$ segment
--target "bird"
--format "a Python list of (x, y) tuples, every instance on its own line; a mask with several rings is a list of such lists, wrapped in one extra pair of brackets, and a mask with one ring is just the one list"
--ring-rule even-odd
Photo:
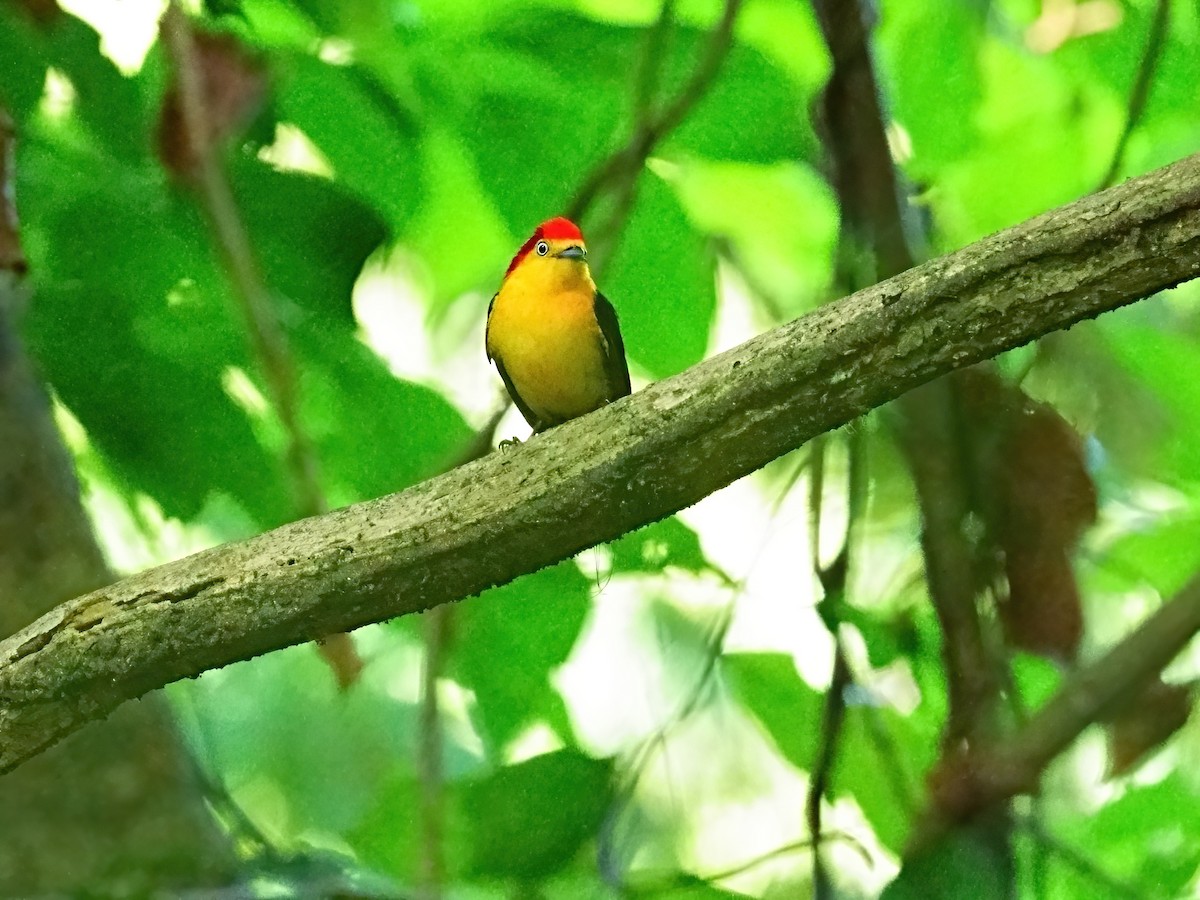
[(597, 288), (588, 269), (586, 246), (580, 228), (567, 218), (555, 217), (540, 224), (513, 257), (488, 308), (484, 347), (489, 361), (494, 362), (511, 398), (536, 434), (612, 402), (631, 393), (630, 377), (616, 310)]

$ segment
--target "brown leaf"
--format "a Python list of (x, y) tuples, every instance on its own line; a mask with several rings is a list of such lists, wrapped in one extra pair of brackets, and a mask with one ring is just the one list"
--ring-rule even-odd
[(22, 248), (13, 185), (16, 135), (13, 123), (5, 110), (0, 109), (0, 272), (11, 272), (18, 276), (24, 275), (27, 269), (27, 262)]
[[(158, 129), (158, 153), (165, 167), (176, 176), (184, 179), (196, 176), (201, 162), (197, 155), (213, 153), (221, 144), (244, 128), (261, 106), (266, 92), (265, 70), (232, 36), (196, 31), (184, 24), (190, 35), (190, 62), (194, 69), (190, 74), (180, 71), (181, 60), (177, 56), (175, 73), (163, 99)], [(183, 78), (194, 78), (197, 88), (198, 110), (185, 110), (183, 103), (188, 94), (184, 89)], [(187, 130), (194, 112), (200, 134), (195, 141)]]
[(24, 11), (37, 24), (44, 27), (49, 25), (63, 14), (57, 0), (13, 0), (13, 5)]
[(341, 690), (347, 690), (357, 683), (365, 664), (359, 655), (350, 635), (345, 633), (336, 633), (323, 638), (317, 642), (319, 652), (333, 672)]
[(1157, 678), (1125, 705), (1110, 721), (1108, 732), (1110, 753), (1109, 778), (1123, 775), (1135, 768), (1149, 754), (1185, 725), (1191, 713), (1193, 698), (1193, 686), (1189, 684), (1168, 684)]
[(1008, 583), (1008, 595), (996, 605), (1010, 646), (1066, 663), (1074, 661), (1083, 632), (1082, 609), (1074, 572), (1069, 558), (1061, 548), (1052, 545), (1025, 547), (1017, 545), (1005, 553), (1005, 571)]
[(1033, 400), (1017, 387), (1005, 382), (988, 369), (976, 368), (957, 373), (956, 382), (971, 441), (975, 501), (992, 542), (1003, 555), (1003, 570), (1009, 586), (1008, 598), (1000, 603), (1000, 614), (1012, 646), (1064, 660), (1073, 660), (1076, 654), (1083, 627), (1079, 591), (1069, 557), (1084, 530), (1094, 522), (1098, 508), (1095, 487), (1085, 465), (1082, 441), (1073, 428), (1050, 406)]

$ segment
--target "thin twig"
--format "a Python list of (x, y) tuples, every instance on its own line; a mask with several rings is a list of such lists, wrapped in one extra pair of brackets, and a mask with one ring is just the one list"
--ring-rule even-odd
[(655, 749), (666, 747), (668, 737), (672, 731), (690, 719), (706, 698), (712, 695), (718, 683), (713, 679), (723, 654), (724, 643), (732, 621), (737, 599), (742, 589), (739, 585), (739, 590), (719, 612), (707, 638), (705, 661), (690, 690), (654, 733), (641, 742), (628, 754), (629, 762), (614, 791), (614, 798), (601, 830), (599, 856), (602, 876), (616, 888), (623, 874), (620, 870), (613, 839), (619, 814), (631, 800)]
[[(844, 691), (849, 676), (837, 631), (830, 631), (835, 647), (833, 674), (824, 701), (818, 750), (812, 766), (805, 805), (805, 818), (811, 837), (813, 880), (813, 895), (816, 900), (824, 900), (830, 894), (831, 886), (820, 850), (822, 826), (822, 801), (826, 789), (833, 758), (833, 748), (842, 725), (845, 710)], [(820, 540), (825, 480), (825, 462), (829, 437), (823, 435), (811, 442), (808, 502), (808, 525), (811, 569), (823, 583), (825, 574), (821, 565)]]
[(1200, 574), (1131, 634), (1094, 662), (1070, 675), (1056, 694), (1010, 736), (972, 747), (943, 759), (932, 802), (914, 830), (913, 849), (927, 846), (949, 827), (995, 807), (1018, 794), (1033, 791), (1045, 767), (1062, 752), (1089, 726), (1141, 691), (1200, 631)]
[(438, 685), (448, 644), (451, 606), (440, 606), (425, 613), (425, 658), (422, 676), (418, 758), (418, 765), (421, 797), (421, 831), (422, 841), (421, 874), (421, 900), (441, 900), (445, 878), (443, 832), (444, 782), (442, 760), (443, 751), (438, 692)]
[(846, 712), (845, 693), (851, 681), (851, 675), (841, 640), (835, 634), (834, 663), (830, 685), (825, 695), (821, 724), (821, 737), (816, 758), (812, 768), (806, 800), (806, 819), (812, 843), (813, 893), (815, 900), (831, 900), (835, 896), (833, 886), (825, 867), (820, 848), (822, 840), (822, 804), (830, 782)]
[(1157, 67), (1162, 55), (1169, 24), (1171, 0), (1158, 0), (1141, 61), (1130, 94), (1125, 122), (1108, 168), (1094, 190), (1101, 190), (1114, 184), (1123, 162), (1129, 140), (1142, 119), (1152, 86)]
[[(162, 28), (173, 61), (184, 130), (190, 157), (194, 162), (199, 195), (237, 301), (246, 324), (251, 346), (287, 438), (285, 459), (294, 495), (298, 519), (327, 513), (329, 506), (320, 482), (318, 461), (313, 443), (300, 422), (297, 370), (285, 333), (273, 309), (271, 298), (231, 189), (211, 142), (203, 75), (187, 18), (176, 0), (171, 0), (163, 17)], [(344, 689), (355, 682), (363, 665), (348, 635), (337, 633), (318, 640), (318, 648)]]
[(807, 823), (812, 841), (813, 887), (815, 900), (831, 900), (835, 893), (821, 854), (822, 832), (822, 802), (828, 790), (837, 757), (846, 710), (845, 693), (853, 679), (840, 635), (839, 612), (845, 602), (847, 582), (857, 524), (864, 510), (866, 487), (862, 433), (848, 434), (847, 491), (847, 519), (841, 547), (833, 562), (827, 566), (821, 564), (820, 547), (826, 441), (815, 442), (812, 449), (809, 491), (809, 536), (813, 570), (822, 586), (821, 615), (834, 643), (834, 661), (830, 684), (825, 694), (818, 750), (811, 770), (805, 810)]
[(781, 326), (591, 414), (538, 436), (510, 454), (494, 454), (394, 495), (351, 506), (160, 566), (59, 605), (0, 644), (0, 772), (10, 770), (86, 722), (157, 686), (295, 643), (459, 600), (671, 514), (809, 441), (927, 381), (1200, 275), (1200, 154), (1064, 206)]
[(202, 78), (189, 24), (177, 1), (172, 0), (163, 19), (164, 33), (174, 61), (182, 115), (190, 154), (195, 163), (201, 199), (247, 327), (248, 333), (268, 389), (288, 438), (287, 460), (297, 498), (297, 512), (302, 516), (318, 515), (328, 509), (319, 481), (317, 460), (310, 441), (300, 424), (296, 371), (285, 333), (274, 311), (268, 291), (230, 187), (208, 137), (211, 132)]
[(634, 82), (634, 97), (633, 112), (635, 121), (643, 121), (651, 115), (659, 85), (662, 68), (667, 56), (667, 40), (675, 21), (676, 0), (663, 0), (659, 15), (646, 37), (646, 45), (640, 59)]
[[(680, 124), (694, 105), (705, 95), (711, 86), (732, 43), (733, 26), (743, 0), (727, 0), (722, 16), (712, 33), (703, 55), (688, 82), (675, 98), (661, 112), (638, 123), (629, 142), (595, 167), (585, 180), (568, 207), (567, 217), (576, 219), (589, 209), (600, 193), (616, 180), (635, 180), (655, 146)], [(639, 96), (646, 90), (639, 86)]]
[[(700, 882), (709, 885), (735, 877), (781, 857), (813, 848), (815, 841), (811, 838), (790, 843), (725, 869), (701, 875), (691, 875), (684, 873), (671, 873), (657, 880), (647, 879), (641, 883), (627, 888), (627, 894), (634, 896), (651, 896), (684, 887), (694, 887)], [(838, 831), (829, 833), (822, 838), (821, 843), (843, 842), (854, 848), (869, 866), (873, 862), (867, 848), (854, 836), (847, 832)]]
[[(730, 878), (784, 855), (808, 848), (818, 841), (811, 837), (805, 840), (796, 842), (780, 847), (740, 864), (715, 873), (706, 874), (702, 880), (710, 883)], [(828, 843), (835, 841), (845, 842), (856, 849), (869, 866), (872, 862), (870, 854), (865, 846), (851, 834), (839, 830), (823, 836), (819, 842)]]

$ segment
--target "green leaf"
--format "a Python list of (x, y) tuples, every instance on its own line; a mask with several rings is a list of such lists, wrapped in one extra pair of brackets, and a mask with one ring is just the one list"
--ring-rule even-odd
[[(915, 715), (904, 717), (888, 707), (878, 706), (861, 688), (851, 687), (847, 692), (845, 713), (832, 780), (834, 796), (851, 796), (859, 805), (883, 842), (894, 850), (901, 850), (908, 833), (917, 778), (934, 761), (940, 724), (934, 705), (920, 707)], [(798, 768), (810, 771), (816, 760), (821, 734), (825, 697), (800, 679), (791, 656), (764, 654), (726, 654), (721, 663), (734, 694), (764, 727), (786, 759)]]
[(1015, 653), (1011, 662), (1012, 673), (1022, 705), (1028, 710), (1037, 710), (1055, 694), (1062, 680), (1061, 670), (1054, 664), (1043, 657), (1025, 653)]
[(1162, 597), (1169, 597), (1182, 587), (1200, 568), (1200, 516), (1190, 512), (1184, 515), (1155, 517), (1155, 521), (1132, 527), (1109, 546), (1104, 555), (1103, 566), (1114, 574), (1124, 576), (1123, 583), (1128, 584), (1131, 579), (1150, 584)]
[(323, 37), (319, 28), (296, 4), (285, 0), (219, 0), (218, 8), (209, 10), (209, 14), (220, 18), (222, 27), (227, 28), (233, 27), (237, 33), (244, 34), (249, 42), (267, 49), (279, 50), (312, 49)]
[[(424, 826), (422, 822), (423, 790), (418, 777), (398, 766), (393, 775), (379, 783), (373, 806), (346, 837), (359, 860), (377, 870), (388, 873), (411, 884), (421, 881), (426, 857)], [(438, 812), (441, 829), (441, 847), (448, 877), (458, 881), (467, 870), (472, 848), (470, 827), (463, 807), (461, 782), (449, 781), (442, 787)]]
[[(668, 156), (695, 155), (711, 159), (761, 163), (815, 159), (818, 154), (816, 139), (810, 128), (808, 116), (802, 114), (810, 99), (802, 95), (784, 72), (754, 48), (735, 42), (723, 61), (717, 77), (662, 148), (662, 154)], [(660, 91), (661, 96), (673, 98), (691, 76), (709, 40), (709, 33), (686, 30), (676, 35), (673, 45), (675, 51), (664, 82), (675, 86)]]
[[(262, 415), (230, 392), (227, 373), (236, 367), (257, 381), (260, 363), (248, 355), (244, 318), (211, 247), (211, 236), (189, 198), (173, 192), (156, 172), (114, 166), (102, 157), (70, 157), (55, 142), (34, 140), (23, 150), (21, 175), (28, 188), (26, 211), (39, 294), (28, 321), (29, 339), (55, 389), (88, 431), (90, 439), (128, 488), (149, 492), (170, 516), (194, 518), (211, 492), (225, 492), (243, 506), (262, 527), (294, 517), (293, 494), (282, 468), (283, 438)], [(379, 219), (335, 184), (309, 176), (278, 172), (255, 160), (242, 160), (233, 168), (233, 186), (276, 313), (290, 327), (302, 401), (330, 454), (327, 475), (346, 501), (401, 488), (435, 471), (467, 437), (466, 426), (448, 404), (429, 389), (399, 385), (355, 337), (349, 294), (364, 260), (385, 235)], [(374, 404), (376, 415), (363, 415), (356, 404)], [(78, 222), (99, 223), (94, 229), (80, 229)]]
[[(375, 803), (348, 837), (357, 856), (366, 864), (377, 870), (416, 880), (419, 876), (423, 855), (421, 812), (422, 807), (421, 784), (411, 773), (398, 774), (380, 784)], [(450, 807), (449, 802), (444, 802), (441, 810), (444, 819)]]
[(888, 665), (901, 654), (902, 630), (906, 623), (882, 618), (878, 610), (861, 608), (851, 603), (843, 603), (838, 605), (836, 612), (836, 621), (852, 626), (858, 630), (865, 642), (870, 664), (877, 668)]
[(712, 566), (705, 557), (697, 534), (675, 516), (635, 530), (608, 544), (612, 554), (612, 570), (619, 572), (660, 572), (670, 567), (696, 573), (712, 570)]
[(637, 200), (617, 250), (602, 275), (600, 287), (618, 310), (628, 356), (656, 377), (671, 375), (699, 361), (704, 356), (716, 310), (715, 273), (710, 252), (687, 218), (671, 188), (658, 176), (648, 173), (641, 180)]
[(811, 170), (793, 162), (767, 165), (718, 162), (694, 159), (683, 164), (672, 182), (690, 219), (705, 233), (729, 240), (737, 264), (748, 272), (755, 286), (779, 301), (781, 315), (792, 317), (808, 310), (825, 301), (832, 275), (831, 269), (838, 232), (838, 210), (826, 182)]
[[(1096, 812), (1056, 823), (1056, 832), (1070, 845), (1086, 848), (1089, 855), (1103, 863), (1103, 869), (1111, 875), (1153, 888), (1153, 896), (1165, 898), (1183, 896), (1185, 886), (1191, 882), (1200, 863), (1200, 847), (1188, 837), (1200, 832), (1200, 795), (1191, 779), (1176, 770), (1157, 783), (1149, 785), (1130, 785), (1125, 793)], [(1131, 835), (1137, 835), (1137, 841), (1130, 840)]]
[(393, 377), (383, 362), (346, 327), (322, 331), (314, 326), (295, 333), (295, 350), (300, 363), (304, 427), (316, 445), (323, 482), (333, 506), (394, 493), (451, 467), (474, 434), (455, 407), (434, 389)]
[(734, 693), (740, 701), (761, 723), (786, 759), (798, 768), (808, 771), (814, 763), (820, 734), (823, 697), (800, 678), (792, 658), (786, 654), (757, 653), (753, 654), (727, 654), (722, 657), (722, 670)]
[[(266, 821), (286, 845), (296, 843), (306, 831), (332, 835), (361, 834), (379, 805), (379, 794), (410, 777), (418, 739), (418, 709), (391, 696), (387, 685), (400, 674), (399, 670), (389, 678), (366, 677), (347, 692), (341, 692), (313, 645), (304, 645), (235, 665), (172, 690), (194, 747), (206, 766), (217, 768), (235, 799), (246, 797), (253, 820)], [(446, 771), (454, 773), (478, 766), (470, 754), (448, 736), (444, 750)], [(373, 661), (378, 666), (394, 665), (387, 657)], [(402, 830), (405, 823), (397, 818), (392, 828)]]
[[(387, 237), (386, 225), (370, 207), (329, 180), (295, 172), (280, 172), (257, 160), (240, 157), (229, 173), (239, 213), (247, 225), (250, 243), (262, 268), (265, 283), (277, 296), (277, 303), (294, 302), (304, 312), (350, 328), (355, 324), (351, 304), (352, 289), (366, 259)], [(302, 320), (300, 328), (322, 328), (326, 325)], [(277, 313), (287, 319), (286, 310)]]
[[(877, 619), (878, 611), (844, 606), (841, 614), (859, 628), (867, 642), (873, 666), (907, 660), (920, 697), (914, 709), (904, 714), (863, 685), (851, 685), (846, 693), (844, 719), (831, 785), (834, 796), (854, 798), (882, 843), (898, 854), (903, 854), (926, 774), (935, 763), (946, 712), (946, 691), (938, 647), (940, 632), (937, 618), (925, 603), (914, 614), (905, 609), (886, 622)], [(862, 630), (870, 622), (874, 629)]]
[(74, 112), (101, 143), (105, 152), (120, 160), (135, 164), (145, 161), (152, 146), (151, 139), (155, 110), (152, 105), (157, 98), (142, 97), (142, 88), (146, 79), (140, 75), (133, 78), (125, 77), (101, 51), (99, 35), (90, 25), (70, 15), (62, 15), (52, 29), (50, 47), (53, 63), (68, 76), (76, 93)]
[[(915, 156), (907, 168), (929, 188), (925, 198), (939, 227), (939, 246), (954, 248), (1092, 191), (1112, 153), (1109, 138), (1122, 117), (1116, 104), (1083, 101), (1087, 88), (1072, 81), (1047, 56), (1030, 54), (1025, 48), (996, 37), (987, 38), (979, 58), (985, 94), (973, 119), (980, 136), (970, 153), (936, 167)], [(966, 127), (962, 121), (946, 127)]]
[[(1057, 68), (1096, 96), (1095, 102), (1107, 101), (1121, 107), (1121, 115), (1114, 118), (1111, 132), (1106, 136), (1104, 147), (1111, 154), (1115, 149), (1120, 129), (1126, 125), (1124, 111), (1141, 65), (1155, 12), (1156, 2), (1138, 2), (1121, 4), (1119, 23), (1082, 39), (1066, 41), (1056, 53)], [(1196, 28), (1194, 17), (1174, 14), (1169, 17), (1168, 28), (1153, 74), (1153, 80), (1135, 135), (1145, 138), (1149, 127), (1152, 136), (1156, 118), (1164, 113), (1178, 115), (1197, 108), (1194, 93), (1187, 86), (1195, 77)], [(1162, 159), (1158, 165), (1177, 159), (1177, 155)]]
[(249, 368), (243, 341), (232, 317), (223, 275), (215, 266), (198, 214), (149, 173), (113, 167), (107, 159), (81, 156), (38, 136), (23, 143), (18, 172), (38, 297), (25, 322), (29, 344), (59, 396), (87, 429), (89, 438), (127, 488), (146, 492), (161, 504), (166, 515), (189, 519), (199, 512), (210, 492), (224, 492), (243, 505), (260, 526), (275, 525), (291, 516), (291, 503), (280, 460), (258, 442), (251, 420), (226, 391), (223, 379), (226, 366)]
[(833, 794), (838, 797), (849, 796), (857, 802), (881, 842), (898, 854), (902, 853), (909, 835), (914, 807), (921, 794), (922, 778), (936, 760), (941, 724), (931, 704), (921, 704), (913, 714), (905, 716), (889, 707), (880, 705), (861, 688), (853, 687), (847, 693), (847, 703), (832, 783)]
[[(279, 118), (297, 125), (318, 148), (334, 169), (334, 178), (379, 212), (389, 228), (399, 230), (414, 212), (422, 193), (418, 155), (417, 127), (405, 109), (369, 72), (358, 66), (334, 66), (302, 53), (291, 54), (279, 64), (279, 85), (275, 93)], [(325, 240), (341, 233), (328, 230)]]
[(1152, 392), (1152, 396), (1166, 413), (1159, 445), (1160, 471), (1156, 474), (1161, 481), (1195, 485), (1200, 467), (1200, 445), (1193, 439), (1200, 425), (1200, 348), (1192, 337), (1177, 330), (1165, 329), (1149, 322), (1122, 321), (1101, 323), (1107, 347), (1119, 364)]
[(977, 830), (961, 826), (930, 850), (906, 860), (899, 874), (883, 891), (880, 900), (960, 900), (966, 896), (976, 900), (1007, 900), (1011, 897), (1010, 878), (1005, 872), (1006, 864), (1002, 853), (998, 853), (995, 842)]
[[(1195, 16), (1180, 15), (1178, 9), (1171, 9), (1166, 38), (1154, 73), (1153, 84), (1148, 96), (1144, 113), (1131, 139), (1123, 171), (1132, 174), (1141, 173), (1183, 157), (1194, 150), (1197, 117), (1200, 112), (1200, 101), (1195, 92), (1195, 61), (1200, 53), (1200, 24)], [(1145, 35), (1149, 33), (1152, 4), (1143, 4), (1137, 10), (1142, 14), (1127, 18), (1126, 23), (1134, 34)], [(1140, 62), (1145, 38), (1130, 40), (1127, 33), (1120, 42), (1127, 48), (1134, 44)], [(1131, 76), (1120, 96), (1127, 97), (1134, 83)]]
[(476, 696), (475, 714), (490, 754), (495, 759), (506, 745), (524, 727), (542, 718), (567, 740), (572, 733), (563, 702), (548, 680), (554, 670), (565, 662), (581, 630), (590, 602), (590, 585), (573, 561), (569, 560), (486, 593), (455, 609), (453, 649), (448, 671)]
[[(454, 128), (474, 156), (481, 182), (489, 188), (495, 206), (511, 233), (523, 239), (541, 221), (561, 212), (593, 166), (615, 148), (622, 114), (629, 105), (629, 92), (624, 74), (633, 70), (642, 35), (641, 30), (614, 28), (561, 11), (551, 14), (516, 14), (481, 39), (484, 49), (474, 51), (460, 67), (464, 97)], [(504, 57), (504, 67), (497, 69), (497, 57)], [(486, 50), (487, 59), (475, 58)]]
[(488, 291), (498, 289), (504, 267), (502, 260), (519, 246), (510, 236), (475, 168), (474, 161), (466, 152), (457, 135), (440, 128), (431, 128), (423, 137), (421, 148), (422, 176), (426, 191), (422, 205), (404, 232), (404, 244), (419, 256), (431, 281), (434, 308), (441, 311), (451, 301), (470, 289), (482, 286)]
[(887, 99), (894, 105), (895, 115), (911, 137), (914, 168), (925, 178), (936, 174), (940, 168), (964, 158), (978, 139), (975, 123), (983, 94), (979, 66), (985, 16), (969, 2), (950, 2), (928, 6), (916, 3), (896, 4), (883, 19), (879, 39), (886, 78)]
[(472, 834), (470, 870), (477, 875), (529, 879), (546, 877), (568, 864), (587, 840), (597, 833), (612, 798), (612, 762), (592, 759), (577, 751), (568, 749), (536, 757), (520, 764), (501, 768), (484, 780), (464, 786), (463, 804)]
[(42, 95), (46, 74), (47, 62), (44, 39), (31, 20), (14, 4), (0, 4), (0, 59), (4, 59), (3, 74), (0, 78), (0, 106), (7, 110), (19, 126), (34, 111)]

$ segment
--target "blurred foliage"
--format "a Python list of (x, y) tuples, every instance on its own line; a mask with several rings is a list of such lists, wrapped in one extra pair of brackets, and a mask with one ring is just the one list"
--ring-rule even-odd
[[(658, 0), (362, 0), (210, 0), (195, 10), (201, 27), (235, 36), (267, 71), (267, 102), (224, 156), (224, 169), (297, 365), (301, 426), (313, 442), (325, 493), (335, 506), (400, 490), (454, 463), (498, 396), (482, 354), (482, 315), (510, 254), (537, 222), (566, 208), (590, 172), (635, 132), (635, 84), (661, 8)], [(775, 467), (695, 510), (461, 604), (450, 613), (439, 694), (442, 738), (439, 816), (450, 897), (799, 896), (809, 891), (812, 852), (801, 820), (807, 779), (818, 753), (831, 640), (810, 608), (817, 598), (803, 542), (805, 475), (786, 481)], [(161, 43), (118, 70), (92, 26), (66, 12), (37, 21), (19, 0), (0, 0), (0, 99), (20, 128), (16, 189), (36, 293), (23, 332), (60, 404), (81, 427), (74, 444), (98, 525), (110, 547), (137, 542), (150, 560), (272, 527), (296, 515), (283, 431), (204, 215), (155, 158), (157, 118), (170, 68)], [(713, 86), (653, 152), (627, 208), (603, 195), (581, 224), (611, 248), (597, 279), (618, 310), (636, 374), (665, 378), (722, 345), (829, 300), (838, 218), (809, 116), (826, 70), (823, 45), (806, 3), (748, 0)], [(936, 249), (951, 249), (1094, 189), (1114, 152), (1155, 1), (886, 0), (878, 5), (878, 54), (895, 155), (920, 194)], [(367, 668), (360, 684), (340, 695), (311, 648), (296, 648), (210, 674), (169, 691), (215, 803), (254, 871), (303, 882), (292, 859), (366, 879), (381, 896), (419, 884), (427, 848), (421, 738), (422, 619), (360, 631)], [(869, 425), (871, 486), (841, 618), (855, 673), (831, 778), (824, 848), (846, 897), (1012, 897), (987, 843), (963, 830), (899, 869), (947, 708), (937, 624), (925, 598), (910, 483), (892, 445)], [(1200, 565), (1200, 323), (1188, 285), (1001, 361), (1081, 430), (1103, 509), (1080, 554), (1088, 656), (1118, 637)], [(1130, 773), (1106, 784), (1088, 741), (1059, 761), (1014, 839), (1021, 897), (1180, 896), (1198, 888), (1200, 784), (1194, 723)], [(1143, 119), (1129, 142), (1123, 177), (1168, 162), (1200, 147), (1200, 10), (1177, 2)], [(720, 11), (715, 2), (679, 1), (652, 69), (651, 103), (664, 104), (687, 83)], [(1014, 716), (1045, 701), (1060, 680), (1055, 666), (1021, 655), (1012, 663)], [(368, 324), (360, 274), (366, 265), (389, 278), (387, 329)], [(122, 27), (80, 4), (113, 41)], [(1193, 654), (1167, 680), (1196, 676)]]

